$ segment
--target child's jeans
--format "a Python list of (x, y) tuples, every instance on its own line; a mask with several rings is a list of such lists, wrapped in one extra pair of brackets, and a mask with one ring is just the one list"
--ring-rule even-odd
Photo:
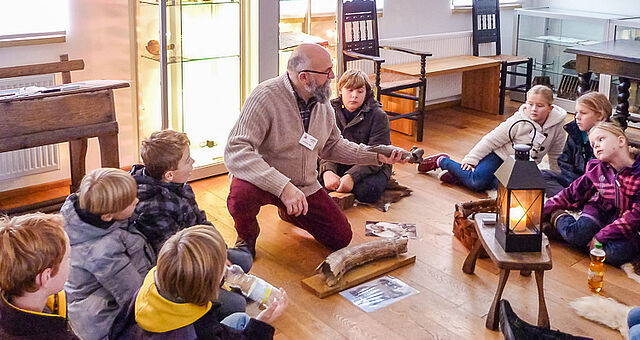
[(225, 318), (221, 321), (221, 323), (229, 327), (239, 330), (244, 330), (248, 324), (251, 318), (245, 313), (234, 313)]
[(640, 307), (635, 307), (629, 312), (628, 316), (629, 338), (631, 340), (640, 340)]
[[(556, 223), (557, 230), (568, 243), (579, 249), (584, 250), (593, 237), (603, 228), (590, 217), (581, 216), (577, 221), (573, 216), (566, 215), (559, 217)], [(614, 266), (619, 266), (633, 259), (638, 253), (640, 249), (640, 240), (636, 232), (628, 239), (624, 239), (608, 241), (603, 244), (603, 248), (606, 254), (605, 262)]]
[(440, 168), (443, 170), (447, 170), (461, 181), (464, 186), (474, 191), (483, 191), (497, 188), (498, 182), (494, 174), (503, 162), (503, 161), (498, 155), (492, 152), (480, 160), (473, 171), (461, 169), (461, 164), (446, 157), (441, 159), (440, 164)]

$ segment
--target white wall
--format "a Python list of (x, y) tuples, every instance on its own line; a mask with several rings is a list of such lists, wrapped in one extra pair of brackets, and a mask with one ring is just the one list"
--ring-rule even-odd
[[(70, 8), (70, 26), (66, 43), (0, 48), (0, 67), (58, 61), (61, 54), (69, 54), (69, 59), (85, 59), (85, 70), (71, 72), (72, 81), (80, 81), (94, 79), (117, 79), (130, 81), (134, 86), (130, 50), (130, 4), (135, 0), (123, 1), (95, 0), (69, 0)], [(125, 166), (134, 164), (138, 159), (136, 114), (134, 112), (134, 87), (115, 90), (115, 105), (119, 127), (120, 165)], [(68, 162), (68, 149), (65, 143), (61, 150), (61, 160), (62, 170), (45, 174), (26, 176), (16, 180), (0, 181), (0, 191), (63, 179), (70, 177)], [(89, 140), (87, 171), (99, 167), (99, 151), (96, 138)]]
[[(472, 30), (472, 22), (471, 11), (452, 13), (449, 0), (385, 0), (383, 15), (379, 20), (379, 30), (381, 38), (390, 38), (431, 34)], [(512, 52), (513, 24), (514, 13), (512, 9), (501, 10), (501, 35), (502, 53), (507, 54)], [(523, 6), (530, 7), (533, 0), (525, 0)]]

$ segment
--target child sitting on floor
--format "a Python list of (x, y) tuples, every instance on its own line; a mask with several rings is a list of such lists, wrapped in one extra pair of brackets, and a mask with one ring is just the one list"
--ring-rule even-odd
[(575, 120), (563, 126), (568, 135), (562, 154), (558, 158), (557, 162), (561, 172), (549, 170), (542, 170), (542, 174), (547, 183), (546, 193), (547, 197), (551, 197), (555, 195), (579, 177), (584, 174), (586, 165), (589, 160), (594, 158), (593, 151), (588, 140), (587, 133), (597, 122), (609, 120), (612, 112), (612, 106), (607, 97), (601, 93), (595, 92), (590, 92), (581, 96), (576, 100), (575, 107)]
[[(631, 260), (640, 252), (640, 236), (637, 231), (640, 226), (640, 166), (640, 158), (636, 158), (630, 153), (627, 139), (623, 131), (612, 123), (599, 122), (589, 131), (589, 139), (596, 158), (587, 163), (585, 173), (557, 195), (549, 199), (544, 205), (543, 218), (550, 221), (560, 235), (571, 245), (584, 250), (593, 248), (596, 242), (601, 242), (606, 253), (606, 262), (617, 267)], [(577, 220), (566, 212), (565, 209), (582, 210), (581, 216)], [(548, 228), (544, 231), (551, 234), (555, 231)]]
[(147, 273), (155, 263), (154, 253), (144, 236), (132, 226), (128, 226), (128, 220), (137, 204), (135, 180), (125, 171), (112, 168), (100, 168), (90, 172), (82, 179), (78, 193), (70, 194), (61, 209), (61, 213), (65, 219), (65, 229), (69, 237), (72, 251), (70, 276), (64, 288), (67, 294), (69, 316), (74, 329), (81, 338), (88, 340), (105, 338), (117, 314), (126, 307)]
[[(130, 220), (132, 224), (146, 236), (155, 251), (158, 252), (165, 241), (178, 231), (191, 226), (204, 224), (214, 228), (212, 224), (207, 220), (206, 213), (198, 207), (193, 190), (187, 181), (193, 169), (194, 160), (190, 157), (189, 140), (184, 133), (171, 130), (163, 130), (152, 133), (150, 137), (143, 141), (141, 147), (141, 155), (144, 165), (134, 165), (131, 172), (137, 184), (139, 202)], [(236, 312), (244, 312), (246, 307), (246, 300), (242, 295), (221, 289), (219, 301), (222, 305), (218, 314), (223, 317)], [(245, 272), (249, 271), (253, 263), (253, 257), (248, 247), (238, 247), (227, 249), (227, 257), (231, 263), (239, 265)]]
[(288, 298), (285, 291), (281, 289), (282, 297), (278, 298), (254, 319), (243, 313), (236, 313), (218, 322), (217, 305), (211, 301), (216, 300), (225, 269), (226, 255), (226, 246), (220, 233), (209, 226), (195, 226), (179, 231), (166, 241), (159, 253), (157, 267), (152, 269), (146, 277), (142, 286), (126, 312), (118, 316), (111, 334), (111, 339), (237, 339), (273, 339), (274, 328), (267, 324), (280, 316), (288, 306)]
[(527, 120), (535, 126), (535, 139), (533, 135), (533, 128), (530, 124), (522, 122), (514, 126), (511, 132), (514, 144), (526, 144), (533, 143), (532, 154), (533, 160), (539, 163), (545, 155), (549, 154), (549, 163), (552, 170), (558, 171), (557, 157), (561, 154), (566, 136), (562, 128), (567, 114), (565, 110), (553, 104), (553, 91), (544, 85), (537, 85), (528, 90), (526, 103), (521, 106), (518, 111), (481, 139), (463, 159), (461, 164), (450, 159), (449, 155), (442, 153), (425, 158), (418, 166), (418, 171), (424, 173), (439, 168), (443, 170), (438, 177), (444, 183), (461, 185), (475, 191), (483, 191), (497, 188), (497, 180), (494, 174), (506, 158), (512, 156), (514, 152), (509, 134), (512, 125), (518, 120)]
[[(336, 113), (336, 123), (344, 138), (354, 142), (373, 146), (378, 145), (390, 145), (390, 129), (387, 115), (376, 100), (366, 73), (358, 70), (352, 69), (345, 72), (338, 82), (339, 97), (330, 101)], [(381, 166), (373, 165), (369, 166), (340, 164), (325, 160), (320, 160), (320, 180), (326, 189), (344, 193), (352, 191), (358, 201), (368, 203), (373, 203), (379, 200), (386, 188), (392, 171), (392, 165), (386, 164)]]
[(79, 339), (70, 328), (66, 318), (66, 303), (63, 287), (69, 273), (70, 261), (70, 247), (68, 239), (63, 229), (64, 219), (59, 215), (35, 213), (11, 218), (0, 216), (0, 286), (2, 290), (0, 298), (0, 339), (47, 339), (56, 340)]

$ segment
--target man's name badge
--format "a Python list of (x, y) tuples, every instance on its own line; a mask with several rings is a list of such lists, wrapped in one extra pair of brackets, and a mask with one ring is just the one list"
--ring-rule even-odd
[(318, 141), (318, 139), (309, 134), (305, 132), (299, 141), (299, 143), (310, 150), (314, 150), (315, 147)]

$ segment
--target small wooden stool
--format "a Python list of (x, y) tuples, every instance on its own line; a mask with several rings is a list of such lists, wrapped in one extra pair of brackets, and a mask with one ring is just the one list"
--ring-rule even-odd
[(462, 269), (464, 273), (471, 274), (474, 272), (476, 261), (482, 249), (486, 251), (490, 258), (500, 269), (499, 281), (496, 293), (488, 314), (486, 322), (486, 327), (493, 330), (497, 330), (499, 321), (499, 303), (511, 270), (520, 270), (523, 275), (529, 274), (534, 271), (535, 275), (539, 300), (538, 313), (538, 326), (550, 328), (549, 318), (544, 297), (543, 284), (544, 271), (552, 269), (551, 252), (548, 239), (544, 234), (542, 237), (542, 252), (521, 253), (506, 253), (497, 241), (495, 237), (495, 225), (485, 225), (482, 219), (491, 217), (495, 215), (491, 213), (479, 213), (475, 215), (476, 229), (478, 237), (472, 249), (464, 262)]

